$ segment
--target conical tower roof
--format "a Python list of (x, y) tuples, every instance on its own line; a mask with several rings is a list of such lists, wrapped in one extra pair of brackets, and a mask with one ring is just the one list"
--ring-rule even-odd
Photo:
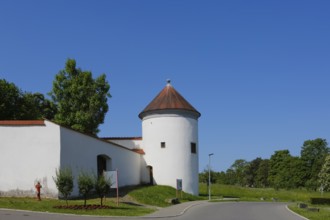
[(168, 79), (167, 84), (163, 90), (153, 99), (139, 115), (139, 118), (143, 118), (146, 114), (156, 111), (167, 110), (180, 110), (187, 111), (191, 112), (195, 114), (197, 118), (201, 116), (201, 115), (184, 97), (177, 91), (176, 91), (170, 83), (170, 79), (169, 81)]

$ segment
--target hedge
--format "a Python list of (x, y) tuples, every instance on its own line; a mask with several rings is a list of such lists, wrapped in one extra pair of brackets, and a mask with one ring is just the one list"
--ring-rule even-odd
[(311, 204), (329, 204), (330, 206), (330, 198), (319, 198), (315, 197), (310, 199), (311, 200)]

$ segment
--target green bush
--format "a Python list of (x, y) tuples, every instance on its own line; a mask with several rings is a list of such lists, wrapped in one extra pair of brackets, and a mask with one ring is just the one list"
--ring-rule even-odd
[(326, 204), (330, 205), (330, 198), (320, 198), (314, 197), (310, 199), (312, 205), (313, 204), (321, 204), (325, 205)]
[(53, 177), (55, 183), (57, 188), (61, 194), (62, 194), (66, 201), (66, 202), (68, 206), (68, 198), (73, 190), (73, 179), (72, 170), (69, 168), (61, 168), (56, 170), (56, 177)]
[(87, 196), (90, 194), (94, 187), (94, 178), (92, 174), (82, 171), (81, 171), (78, 176), (78, 186), (80, 195), (82, 195), (84, 199), (84, 206), (86, 206)]
[(110, 179), (106, 178), (103, 174), (96, 177), (95, 178), (95, 184), (94, 186), (95, 190), (99, 197), (101, 201), (101, 207), (103, 204), (103, 198), (110, 192), (110, 188), (112, 184)]

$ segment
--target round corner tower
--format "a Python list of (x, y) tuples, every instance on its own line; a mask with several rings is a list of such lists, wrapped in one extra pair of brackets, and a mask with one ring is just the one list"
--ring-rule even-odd
[(155, 97), (139, 115), (139, 117), (142, 121), (142, 130), (144, 157), (149, 173), (150, 183), (160, 185), (167, 185), (176, 187), (176, 179), (182, 179), (182, 190), (191, 194), (198, 195), (198, 155), (199, 151), (198, 138), (198, 119), (201, 115), (198, 111), (175, 90), (168, 79), (168, 82), (164, 89)]

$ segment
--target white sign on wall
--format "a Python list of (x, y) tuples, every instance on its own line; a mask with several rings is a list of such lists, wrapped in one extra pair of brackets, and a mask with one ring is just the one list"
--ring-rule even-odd
[(111, 187), (109, 188), (118, 188), (118, 181), (116, 180), (118, 180), (117, 176), (118, 178), (117, 174), (118, 175), (117, 171), (105, 171), (104, 174), (106, 179), (110, 179), (111, 183)]
[(182, 179), (177, 179), (177, 190), (182, 191)]
[(110, 179), (111, 184), (110, 188), (115, 188), (117, 192), (117, 206), (119, 206), (119, 196), (118, 179), (118, 170), (114, 170), (116, 171), (108, 171), (104, 172), (105, 177), (106, 179)]

